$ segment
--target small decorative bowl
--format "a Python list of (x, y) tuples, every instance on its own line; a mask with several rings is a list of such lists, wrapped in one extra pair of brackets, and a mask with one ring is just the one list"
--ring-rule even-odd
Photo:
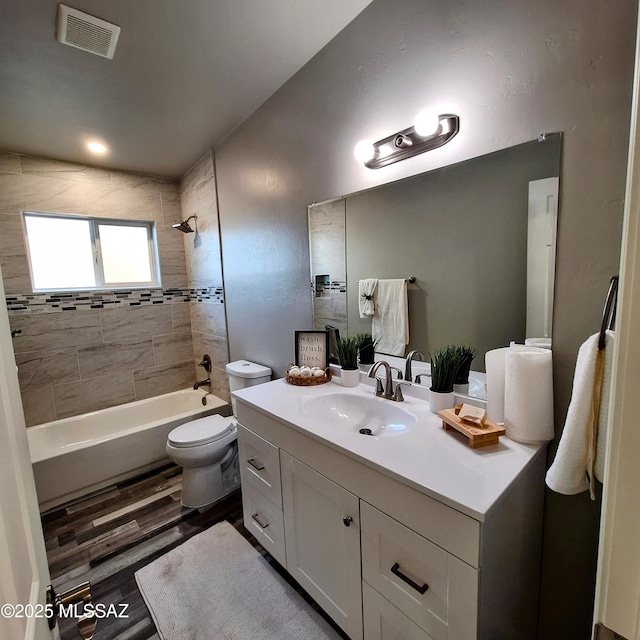
[(323, 384), (331, 380), (331, 370), (328, 366), (324, 371), (324, 376), (312, 376), (306, 377), (293, 375), (289, 375), (289, 371), (294, 365), (290, 362), (287, 366), (285, 380), (290, 384), (298, 386), (315, 386)]

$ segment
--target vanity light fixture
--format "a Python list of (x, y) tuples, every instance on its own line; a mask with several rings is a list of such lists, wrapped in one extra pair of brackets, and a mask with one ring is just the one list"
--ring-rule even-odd
[(428, 112), (421, 112), (417, 117), (414, 125), (404, 130), (373, 143), (367, 140), (363, 140), (357, 143), (354, 149), (354, 157), (371, 169), (376, 169), (442, 146), (451, 140), (459, 132), (459, 117), (452, 114), (442, 114), (438, 116), (430, 116)]

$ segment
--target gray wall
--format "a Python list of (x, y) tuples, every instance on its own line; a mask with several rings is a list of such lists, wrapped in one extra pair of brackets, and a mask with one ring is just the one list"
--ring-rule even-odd
[[(540, 131), (564, 131), (554, 319), (554, 379), (558, 433), (566, 416), (577, 349), (585, 338), (597, 330), (609, 276), (618, 270), (633, 66), (636, 6), (633, 0), (596, 1), (500, 0), (472, 3), (456, 0), (377, 0), (216, 149), (217, 174), (231, 359), (248, 358), (272, 367), (280, 376), (293, 355), (293, 330), (311, 327), (306, 206), (311, 202), (349, 193), (534, 139)], [(591, 617), (599, 503), (591, 503), (585, 494), (567, 498), (549, 493), (546, 500), (540, 638), (588, 638)], [(353, 159), (353, 145), (362, 138), (378, 139), (409, 126), (416, 113), (426, 105), (461, 116), (461, 131), (450, 145), (377, 171), (368, 170)]]

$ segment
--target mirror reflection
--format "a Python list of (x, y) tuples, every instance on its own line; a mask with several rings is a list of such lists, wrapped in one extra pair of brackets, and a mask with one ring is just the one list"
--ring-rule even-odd
[(416, 279), (407, 286), (409, 340), (400, 356), (416, 348), (427, 356), (431, 351), (451, 343), (470, 343), (479, 350), (471, 368), (483, 372), (485, 351), (507, 345), (512, 341), (550, 344), (551, 332), (560, 159), (562, 135), (558, 133), (494, 153), (333, 200), (308, 207), (314, 330), (331, 325), (348, 334), (371, 333), (372, 318), (361, 316), (359, 282), (368, 279)]

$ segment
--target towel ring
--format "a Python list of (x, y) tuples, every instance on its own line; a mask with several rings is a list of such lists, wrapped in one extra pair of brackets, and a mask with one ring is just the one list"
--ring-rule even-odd
[(617, 295), (619, 276), (612, 276), (610, 282), (603, 313), (601, 327), (599, 335), (598, 349), (601, 350), (605, 348), (606, 338), (606, 331), (613, 328), (615, 323), (616, 310), (617, 306)]

